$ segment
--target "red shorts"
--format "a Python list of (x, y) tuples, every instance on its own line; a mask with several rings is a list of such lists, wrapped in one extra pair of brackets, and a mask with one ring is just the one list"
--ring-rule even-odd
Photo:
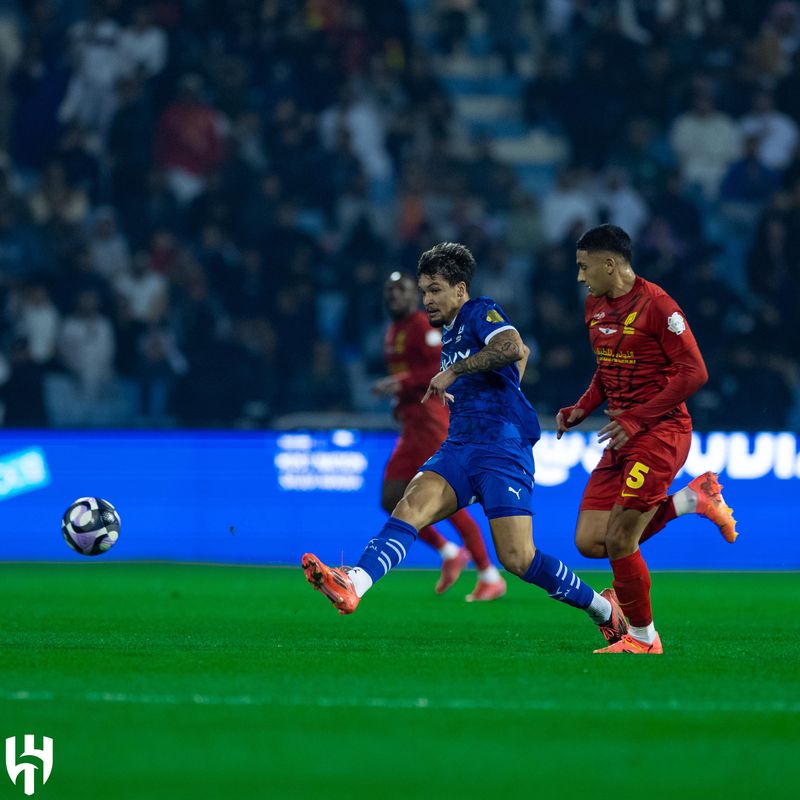
[(591, 474), (584, 491), (580, 510), (610, 510), (615, 505), (643, 511), (653, 508), (666, 498), (669, 487), (688, 456), (691, 440), (691, 431), (681, 431), (663, 424), (637, 435), (620, 450), (606, 449), (600, 461)]
[(403, 429), (385, 469), (384, 481), (399, 481), (408, 482), (415, 476), (422, 464), (436, 452), (447, 436), (447, 421), (443, 421), (427, 414), (414, 415), (413, 419), (404, 419)]

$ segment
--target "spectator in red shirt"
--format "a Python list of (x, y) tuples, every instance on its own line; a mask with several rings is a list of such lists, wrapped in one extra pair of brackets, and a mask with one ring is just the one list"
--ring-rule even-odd
[(224, 115), (202, 99), (202, 79), (196, 74), (187, 74), (180, 80), (177, 100), (165, 109), (159, 121), (156, 135), (155, 148), (157, 162), (165, 171), (169, 185), (181, 204), (187, 204), (203, 191), (208, 177), (223, 162), (228, 131), (228, 123)]

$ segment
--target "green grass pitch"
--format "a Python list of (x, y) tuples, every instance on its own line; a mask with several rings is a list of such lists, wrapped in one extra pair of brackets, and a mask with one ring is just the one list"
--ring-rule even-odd
[[(399, 570), (372, 590), (353, 617), (341, 617), (306, 583), (300, 570), (91, 562), (65, 565), (1, 565), (0, 579), (0, 739), (30, 733), (54, 738), (54, 770), (36, 799), (172, 800), (176, 798), (552, 798), (711, 798), (796, 797), (800, 780), (800, 577), (796, 574), (653, 574), (655, 616), (667, 652), (660, 658), (600, 657), (590, 652), (603, 642), (584, 614), (549, 600), (537, 589), (511, 579), (508, 596), (492, 604), (465, 604), (475, 574), (465, 574), (447, 596), (433, 595), (434, 572)], [(24, 797), (21, 785), (14, 787), (0, 767), (0, 798)], [(607, 584), (608, 574), (587, 574), (597, 588)]]

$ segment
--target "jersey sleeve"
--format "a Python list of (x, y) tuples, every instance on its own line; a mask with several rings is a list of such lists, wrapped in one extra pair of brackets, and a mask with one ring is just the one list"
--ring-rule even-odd
[[(595, 372), (588, 388), (577, 402), (571, 406), (560, 408), (559, 412), (562, 416), (564, 423), (567, 428), (575, 427), (585, 420), (596, 408), (606, 400), (606, 393), (603, 387), (601, 374), (599, 368)], [(570, 424), (568, 421), (572, 411), (576, 408), (580, 408), (585, 412), (582, 418)]]
[(487, 299), (484, 303), (479, 304), (474, 311), (471, 322), (475, 334), (483, 344), (487, 345), (496, 334), (506, 330), (516, 330), (515, 326), (511, 324), (500, 306), (492, 301)]
[(602, 376), (600, 370), (596, 369), (589, 386), (576, 404), (576, 406), (582, 408), (587, 416), (592, 413), (595, 409), (605, 401), (607, 397), (605, 389), (603, 385)]
[(616, 417), (630, 437), (648, 427), (687, 399), (706, 383), (708, 376), (707, 369), (695, 339), (682, 311), (675, 301), (666, 294), (655, 299), (649, 310), (650, 332), (658, 341), (669, 363), (669, 382), (645, 403), (634, 407)]

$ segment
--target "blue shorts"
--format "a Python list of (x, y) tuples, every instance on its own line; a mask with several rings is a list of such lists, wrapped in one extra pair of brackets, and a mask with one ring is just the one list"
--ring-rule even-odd
[(513, 516), (532, 516), (532, 499), (534, 468), (532, 448), (533, 442), (529, 440), (505, 440), (495, 443), (459, 443), (446, 440), (434, 455), (423, 464), (419, 471), (432, 471), (442, 476), (455, 491), (459, 509), (476, 501), (480, 503), (489, 519)]

